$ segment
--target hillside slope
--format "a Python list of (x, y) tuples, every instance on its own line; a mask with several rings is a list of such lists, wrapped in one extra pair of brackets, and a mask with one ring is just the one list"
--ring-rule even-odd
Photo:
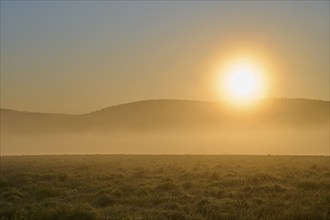
[(216, 130), (223, 131), (233, 131), (243, 129), (282, 127), (304, 128), (315, 127), (327, 127), (329, 124), (329, 102), (316, 100), (294, 99), (265, 99), (258, 102), (254, 108), (248, 109), (240, 109), (236, 107), (225, 105), (224, 103), (193, 101), (175, 100), (153, 100), (136, 102), (109, 107), (104, 109), (86, 114), (78, 115), (69, 115), (63, 114), (22, 112), (4, 109), (1, 109), (1, 133), (16, 133), (20, 134), (39, 133), (103, 132), (141, 132), (200, 131)]

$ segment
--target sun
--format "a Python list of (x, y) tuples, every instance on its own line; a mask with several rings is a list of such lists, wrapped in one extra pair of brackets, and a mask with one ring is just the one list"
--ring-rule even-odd
[(238, 61), (230, 63), (223, 71), (221, 81), (222, 94), (226, 100), (231, 102), (238, 103), (247, 103), (257, 99), (257, 98), (261, 97), (263, 92), (264, 82), (262, 78), (262, 72), (261, 68), (257, 65), (250, 61)]
[(246, 65), (240, 64), (241, 65), (233, 66), (232, 68), (228, 73), (228, 77), (225, 83), (227, 88), (228, 94), (232, 97), (230, 98), (239, 99), (251, 99), (257, 95), (259, 90), (260, 84), (258, 77), (258, 71), (250, 65)]

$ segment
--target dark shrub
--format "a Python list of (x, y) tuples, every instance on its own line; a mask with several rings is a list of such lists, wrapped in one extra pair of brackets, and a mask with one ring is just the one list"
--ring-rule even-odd
[(302, 181), (299, 183), (297, 185), (298, 188), (301, 188), (305, 190), (315, 190), (320, 188), (321, 186), (319, 182), (313, 181), (307, 180), (309, 181), (305, 180), (307, 181)]
[(184, 182), (182, 185), (183, 188), (187, 189), (191, 189), (193, 187), (193, 183), (190, 181), (186, 181), (188, 182)]
[(206, 199), (204, 199), (200, 200), (196, 205), (196, 208), (198, 212), (204, 216), (206, 216), (206, 215), (208, 212), (208, 207), (209, 207), (211, 203)]
[(2, 188), (10, 185), (8, 181), (0, 177), (0, 188)]
[(95, 220), (100, 219), (100, 218), (97, 211), (88, 205), (82, 205), (67, 209), (66, 209), (64, 213), (61, 213), (59, 220)]
[(57, 188), (50, 186), (37, 186), (34, 192), (34, 196), (38, 199), (43, 199), (52, 197), (56, 197), (61, 195), (61, 191), (63, 191), (59, 188)]
[(184, 213), (178, 211), (168, 210), (161, 210), (163, 211), (156, 212), (152, 217), (152, 219), (163, 220), (183, 220), (187, 219), (184, 214)]
[(6, 199), (13, 196), (17, 197), (21, 197), (19, 198), (23, 197), (23, 193), (18, 190), (13, 188), (9, 188), (8, 190), (2, 193), (1, 194), (1, 199)]
[(174, 183), (170, 182), (167, 182), (159, 184), (156, 188), (157, 191), (167, 191), (172, 190), (176, 188), (176, 185)]
[(213, 180), (219, 180), (219, 175), (215, 172), (214, 171), (210, 177), (210, 181), (211, 180), (215, 181)]
[(98, 197), (97, 198), (94, 202), (95, 206), (100, 207), (104, 207), (114, 204), (114, 200), (110, 195), (106, 194), (102, 195), (101, 195)]

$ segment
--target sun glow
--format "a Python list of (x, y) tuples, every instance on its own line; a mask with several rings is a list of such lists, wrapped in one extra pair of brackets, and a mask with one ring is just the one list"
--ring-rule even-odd
[(223, 70), (221, 74), (221, 84), (222, 94), (225, 100), (235, 103), (240, 104), (244, 103), (248, 103), (261, 97), (263, 94), (265, 83), (264, 79), (262, 78), (263, 72), (261, 68), (257, 65), (250, 61), (243, 60), (239, 60), (234, 62), (229, 63)]

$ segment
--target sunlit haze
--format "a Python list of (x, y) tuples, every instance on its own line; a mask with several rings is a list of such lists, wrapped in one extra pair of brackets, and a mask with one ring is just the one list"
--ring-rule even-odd
[[(1, 108), (40, 112), (85, 113), (110, 106), (134, 101), (154, 99), (175, 99), (213, 101), (233, 101), (238, 104), (258, 97), (299, 98), (329, 100), (329, 1), (171, 1), (167, 2), (139, 1), (1, 1)], [(249, 60), (248, 64), (237, 62), (237, 58), (242, 55)], [(226, 72), (221, 71), (226, 68), (230, 69)]]
[(263, 80), (265, 73), (255, 64), (246, 60), (235, 60), (223, 68), (220, 72), (220, 79), (221, 94), (224, 100), (234, 103), (239, 104), (250, 102), (254, 100), (263, 96), (264, 89), (266, 82)]

